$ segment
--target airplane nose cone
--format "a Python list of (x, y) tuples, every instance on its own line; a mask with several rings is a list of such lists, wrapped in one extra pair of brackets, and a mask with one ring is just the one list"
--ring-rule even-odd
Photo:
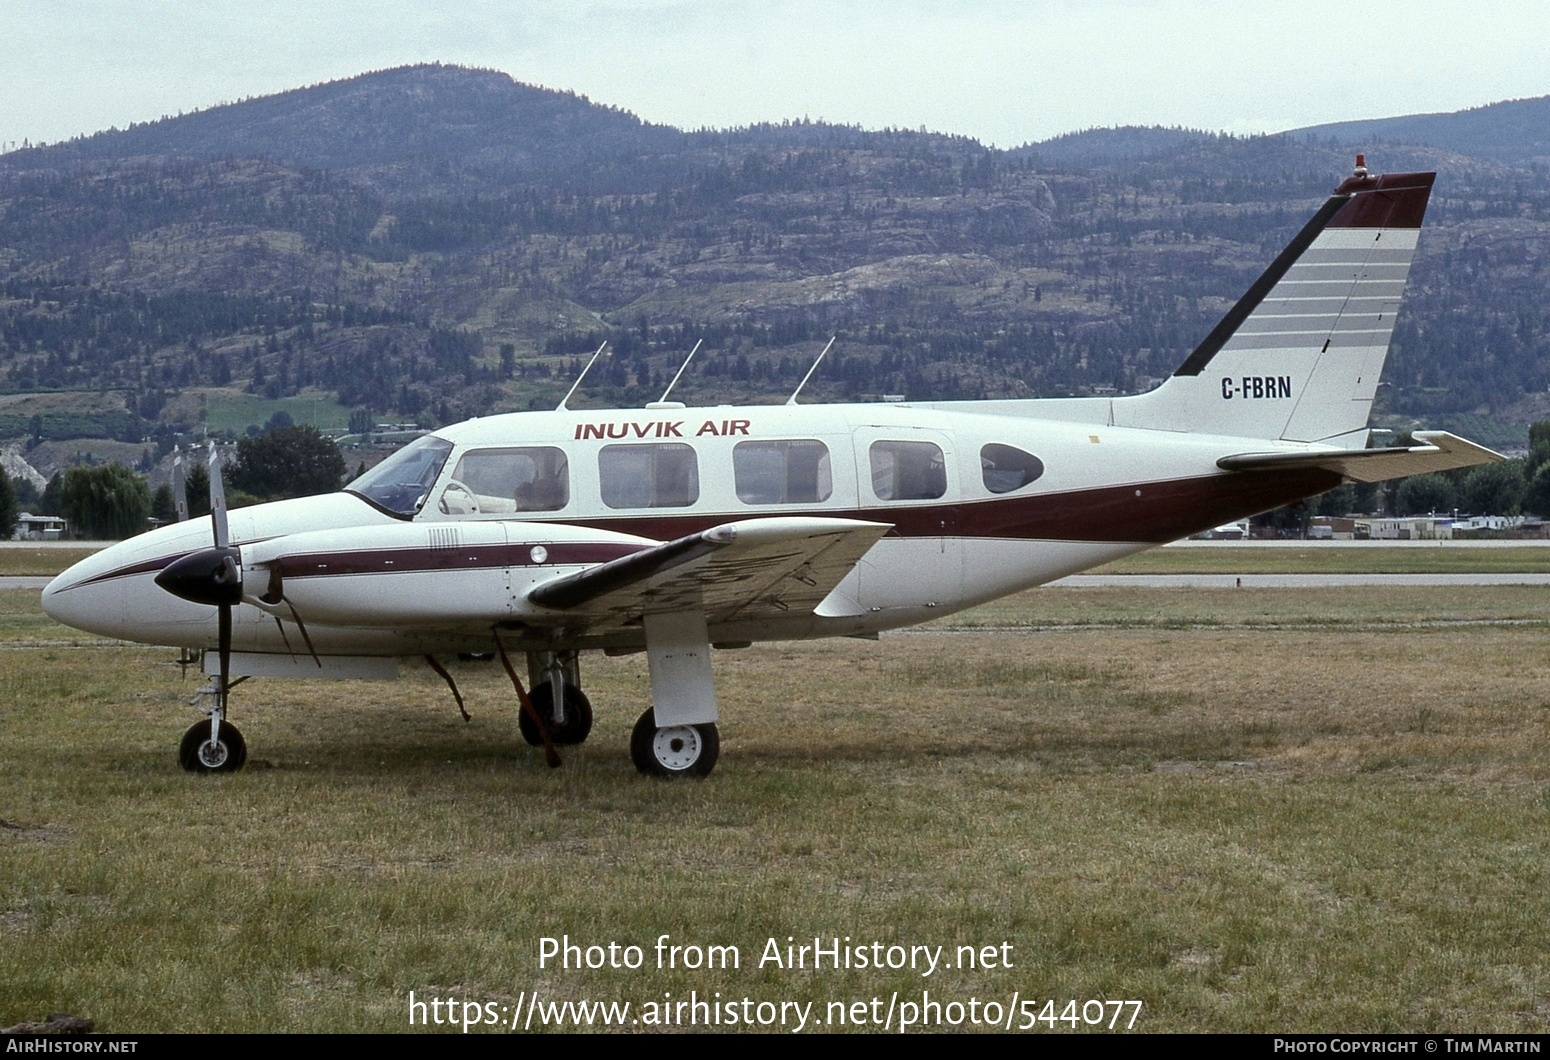
[(60, 592), (69, 586), (69, 582), (65, 580), (65, 575), (61, 574), (53, 578), (42, 592), (41, 601), (42, 608), (49, 617), (58, 622), (68, 624), (61, 614)]
[(93, 571), (87, 567), (88, 560), (67, 570), (53, 579), (43, 591), (41, 602), (44, 612), (57, 622), (81, 630), (107, 636), (118, 636), (124, 615), (123, 586), (118, 580), (93, 583)]

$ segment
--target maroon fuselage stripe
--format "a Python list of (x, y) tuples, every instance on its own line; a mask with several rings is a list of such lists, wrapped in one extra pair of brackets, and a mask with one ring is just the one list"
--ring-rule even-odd
[[(729, 522), (768, 516), (848, 517), (893, 524), (890, 536), (913, 538), (949, 536), (986, 539), (1164, 543), (1321, 493), (1341, 485), (1342, 475), (1319, 467), (1276, 471), (1256, 471), (945, 504), (884, 506), (850, 509), (763, 508), (756, 511), (657, 515), (634, 514), (553, 521), (668, 541)], [(330, 551), (280, 557), (281, 577), (295, 578), (604, 563), (640, 551), (644, 546), (610, 542), (572, 543), (535, 540), (523, 543)], [(159, 571), (182, 554), (137, 563), (87, 580), (84, 584)], [(538, 544), (547, 550), (542, 562), (535, 561), (531, 551)]]
[(118, 578), (158, 572), (189, 553), (180, 553), (138, 563), (89, 578), (76, 583), (67, 588), (75, 588)]
[[(645, 546), (611, 543), (549, 543), (536, 540), (529, 543), (405, 548), (350, 551), (346, 550), (284, 556), (278, 560), (282, 578), (300, 578), (371, 574), (542, 566), (599, 564), (640, 551)], [(541, 562), (533, 558), (533, 548), (540, 545), (547, 551)]]
[[(882, 506), (859, 509), (791, 509), (759, 511), (758, 515), (846, 517), (894, 524), (890, 535), (908, 538), (948, 536), (990, 539), (1166, 543), (1339, 487), (1342, 475), (1317, 467), (1160, 481), (931, 506)], [(666, 541), (733, 520), (726, 513), (673, 516), (626, 516), (572, 520), (573, 524), (618, 531)]]

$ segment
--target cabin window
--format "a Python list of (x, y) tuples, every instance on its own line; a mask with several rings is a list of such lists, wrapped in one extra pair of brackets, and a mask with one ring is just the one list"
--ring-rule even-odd
[(984, 487), (991, 493), (1002, 494), (1018, 490), (1039, 478), (1044, 472), (1044, 463), (1032, 454), (1012, 446), (992, 443), (981, 448), (980, 455)]
[(830, 455), (827, 446), (815, 440), (742, 442), (736, 445), (733, 452), (734, 476), (737, 495), (746, 504), (778, 504), (817, 503), (827, 500), (833, 492)]
[(877, 441), (870, 446), (870, 461), (873, 492), (879, 500), (889, 501), (934, 499), (942, 497), (946, 491), (946, 465), (942, 449), (934, 443), (914, 441)]
[(389, 513), (410, 518), (419, 512), (453, 447), (452, 443), (432, 435), (426, 435), (390, 456), (348, 484), (345, 489), (360, 496)]
[(563, 450), (552, 447), (525, 447), (471, 451), (461, 458), (441, 495), (440, 510), (449, 515), (480, 514), (500, 514), (557, 511), (565, 507), (569, 500), (568, 462)]
[(664, 444), (604, 446), (599, 452), (599, 463), (602, 501), (610, 508), (649, 508), (682, 507), (694, 504), (699, 498), (697, 456), (693, 448), (685, 444), (668, 443)]

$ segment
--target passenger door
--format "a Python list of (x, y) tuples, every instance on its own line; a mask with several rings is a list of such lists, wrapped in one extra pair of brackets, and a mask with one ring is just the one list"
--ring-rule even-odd
[(861, 604), (871, 610), (953, 608), (962, 597), (963, 574), (960, 499), (962, 488), (952, 436), (948, 432), (910, 427), (862, 426), (853, 433), (860, 517), (892, 524), (893, 528), (858, 565)]

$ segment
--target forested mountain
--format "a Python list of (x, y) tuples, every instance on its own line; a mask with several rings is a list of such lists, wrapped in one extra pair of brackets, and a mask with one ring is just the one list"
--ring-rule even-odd
[[(831, 333), (840, 341), (811, 388), (815, 398), (945, 398), (1135, 390), (1170, 372), (1351, 167), (1350, 150), (1320, 138), (1227, 136), (1179, 130), (1096, 130), (1003, 153), (958, 136), (801, 122), (697, 133), (661, 127), (574, 95), (523, 86), (503, 74), (439, 65), (387, 71), (0, 156), (0, 437), (69, 438), (81, 419), (56, 411), (60, 390), (121, 393), (123, 408), (97, 433), (131, 441), (199, 427), (190, 393), (217, 392), (267, 400), (322, 393), (376, 419), (434, 422), (558, 401), (584, 355), (607, 337), (616, 355), (587, 384), (582, 401), (638, 403), (655, 397), (697, 338), (707, 345), (674, 394), (690, 401), (767, 400), (786, 394)], [(1430, 147), (1374, 146), (1367, 154), (1374, 169), (1436, 168), (1441, 175), (1382, 394), (1390, 414), (1497, 424), (1543, 416), (1550, 369), (1546, 292), (1550, 201), (1544, 169)]]
[(1514, 165), (1550, 165), (1550, 96), (1500, 102), (1456, 112), (1416, 115), (1326, 124), (1295, 130), (1288, 134), (1300, 139), (1323, 140), (1343, 144), (1399, 143), (1425, 145)]

